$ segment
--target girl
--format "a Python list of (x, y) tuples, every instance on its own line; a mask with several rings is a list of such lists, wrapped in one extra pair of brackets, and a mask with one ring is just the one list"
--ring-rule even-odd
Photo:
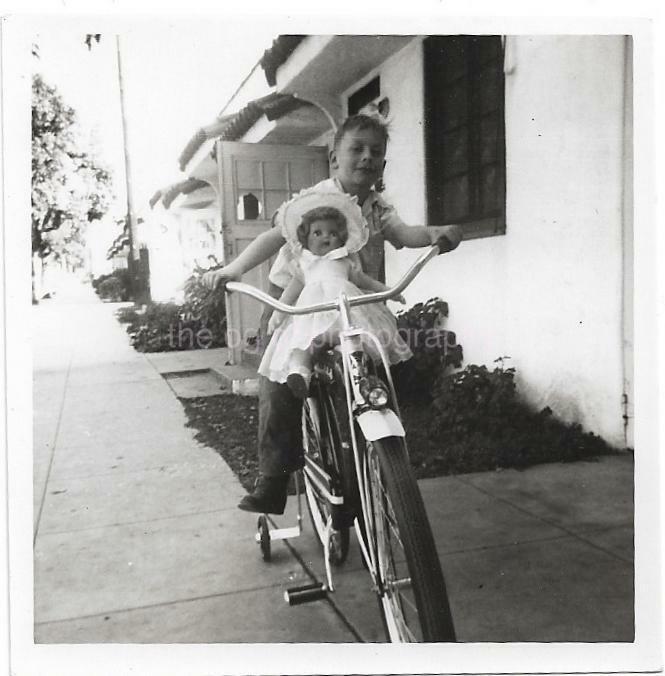
[[(357, 114), (346, 119), (336, 132), (330, 155), (331, 178), (316, 185), (312, 190), (342, 193), (356, 198), (368, 228), (368, 243), (358, 252), (364, 272), (377, 280), (383, 275), (384, 242), (388, 241), (396, 248), (406, 247), (415, 248), (429, 246), (443, 234), (448, 238), (451, 250), (457, 247), (463, 235), (459, 226), (408, 226), (400, 219), (395, 210), (373, 189), (383, 175), (388, 137), (387, 127), (380, 118)], [(258, 447), (260, 475), (253, 493), (244, 497), (238, 507), (248, 511), (282, 514), (286, 503), (286, 491), (290, 473), (303, 466), (301, 403), (285, 384), (260, 377), (259, 382), (259, 442)], [(257, 237), (238, 257), (223, 268), (205, 274), (203, 281), (212, 288), (221, 287), (228, 281), (239, 280), (242, 274), (280, 252), (269, 278), (276, 289), (287, 287), (291, 280), (288, 246), (281, 250), (286, 241), (281, 228), (274, 227)]]
[[(375, 291), (386, 290), (386, 286), (363, 273), (358, 263), (350, 257), (367, 243), (368, 231), (356, 200), (344, 194), (306, 191), (281, 207), (276, 216), (276, 222), (282, 229), (293, 257), (291, 265), (293, 277), (281, 297), (282, 302), (302, 306), (333, 300), (343, 291), (350, 296), (361, 295), (360, 288)], [(291, 316), (275, 330), (258, 370), (260, 374), (275, 382), (286, 382), (294, 395), (299, 398), (307, 396), (311, 374), (311, 358), (314, 350), (325, 345), (337, 343), (340, 326), (339, 312), (334, 311), (312, 314)], [(352, 310), (352, 320), (354, 324), (372, 331), (386, 350), (389, 361), (395, 363), (411, 358), (412, 353), (398, 334), (395, 320), (384, 304), (371, 304)], [(366, 348), (375, 359), (380, 358), (372, 343), (368, 341)], [(278, 313), (271, 321), (272, 328), (277, 326), (283, 318)]]

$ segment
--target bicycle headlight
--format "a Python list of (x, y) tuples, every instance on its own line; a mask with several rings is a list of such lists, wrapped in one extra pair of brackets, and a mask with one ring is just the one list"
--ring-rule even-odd
[(372, 408), (377, 409), (383, 408), (389, 403), (389, 395), (385, 384), (379, 379), (373, 376), (367, 378), (362, 380), (360, 387), (361, 393), (368, 405)]
[(383, 386), (373, 387), (373, 388), (369, 390), (367, 398), (369, 405), (373, 408), (382, 408), (386, 406), (388, 402), (388, 394), (386, 390)]

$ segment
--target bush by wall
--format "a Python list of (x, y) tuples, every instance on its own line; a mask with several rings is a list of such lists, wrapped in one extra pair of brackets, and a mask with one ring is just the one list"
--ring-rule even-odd
[(515, 368), (504, 368), (505, 357), (496, 360), (498, 366), (491, 370), (484, 366), (470, 365), (458, 372), (446, 374), (437, 382), (431, 407), (419, 407), (407, 404), (408, 435), (412, 458), (422, 476), (493, 470), (501, 468), (520, 468), (543, 462), (563, 462), (587, 459), (614, 451), (603, 439), (589, 432), (585, 432), (579, 424), (566, 424), (556, 418), (548, 406), (536, 412), (519, 398), (515, 382)]
[(223, 347), (226, 343), (226, 316), (223, 292), (212, 292), (200, 282), (200, 273), (196, 273), (185, 283), (185, 298), (182, 305), (174, 303), (149, 303), (142, 313), (133, 308), (122, 308), (116, 314), (119, 321), (127, 324), (126, 330), (135, 349), (142, 352), (154, 352), (177, 351)]
[(424, 303), (418, 303), (407, 310), (397, 314), (398, 331), (411, 349), (414, 355), (412, 359), (394, 366), (392, 372), (399, 399), (425, 403), (431, 401), (436, 381), (452, 368), (460, 366), (463, 358), (462, 348), (457, 342), (455, 333), (441, 328), (442, 320), (448, 316), (448, 304), (439, 298), (432, 298)]
[(92, 284), (93, 288), (101, 299), (113, 302), (126, 302), (132, 299), (131, 292), (131, 281), (128, 269), (117, 269), (111, 273), (102, 275), (92, 280)]

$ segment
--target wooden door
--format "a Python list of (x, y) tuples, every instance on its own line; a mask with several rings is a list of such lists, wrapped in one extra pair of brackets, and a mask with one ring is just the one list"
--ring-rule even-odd
[[(271, 218), (278, 207), (297, 192), (328, 177), (329, 171), (327, 148), (323, 147), (220, 142), (216, 145), (219, 171), (219, 193), (222, 197), (222, 232), (225, 261), (233, 260), (241, 252), (260, 234), (271, 227)], [(257, 335), (262, 308), (258, 301), (236, 294), (227, 297), (227, 333), (231, 364), (242, 362), (244, 352), (256, 356), (256, 350), (253, 345)], [(268, 291), (268, 277), (271, 261), (267, 261), (243, 276), (242, 281)]]

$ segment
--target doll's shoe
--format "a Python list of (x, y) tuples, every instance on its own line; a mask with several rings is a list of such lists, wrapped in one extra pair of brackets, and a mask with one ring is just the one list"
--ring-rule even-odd
[(250, 512), (274, 514), (279, 515), (283, 514), (285, 508), (287, 497), (287, 490), (289, 479), (289, 474), (277, 476), (268, 476), (260, 475), (257, 481), (253, 492), (243, 497), (237, 505), (239, 509)]
[(295, 372), (288, 375), (286, 382), (293, 395), (299, 399), (304, 399), (308, 396), (309, 390), (309, 378), (301, 373)]

